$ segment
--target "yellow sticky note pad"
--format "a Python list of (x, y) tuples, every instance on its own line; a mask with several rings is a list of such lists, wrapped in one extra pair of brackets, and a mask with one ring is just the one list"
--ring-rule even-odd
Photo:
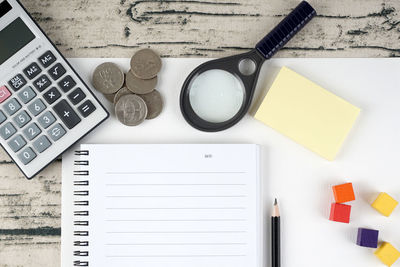
[(360, 109), (314, 83), (286, 67), (283, 67), (276, 78), (258, 110), (255, 115), (255, 118), (285, 135), (314, 152), (329, 160), (334, 160), (351, 128), (359, 115)]
[(373, 253), (387, 266), (391, 266), (398, 260), (400, 256), (400, 252), (394, 247), (389, 243), (385, 242)]

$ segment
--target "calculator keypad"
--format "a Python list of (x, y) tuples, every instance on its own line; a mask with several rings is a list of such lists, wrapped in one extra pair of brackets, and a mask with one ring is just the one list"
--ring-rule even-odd
[(0, 86), (0, 136), (9, 148), (22, 163), (22, 164), (27, 165), (43, 154), (53, 146), (71, 130), (97, 109), (91, 101), (87, 99), (87, 94), (80, 87), (74, 88), (77, 84), (74, 74), (69, 75), (64, 65), (60, 63), (51, 51), (47, 51), (34, 62), (26, 65), (24, 69), (13, 77), (7, 80), (7, 85)]
[(48, 72), (52, 79), (55, 81), (62, 77), (66, 72), (65, 68), (60, 64), (62, 63), (58, 63), (49, 69), (49, 72)]
[(42, 135), (42, 136), (38, 138), (38, 139), (34, 141), (33, 145), (37, 152), (38, 151), (40, 153), (44, 152), (46, 150), (51, 146), (51, 142), (49, 140), (46, 136)]
[(31, 121), (31, 117), (28, 115), (26, 111), (22, 111), (13, 118), (15, 119), (13, 119), (15, 123), (19, 128), (23, 128), (27, 123)]
[(39, 57), (39, 61), (44, 68), (46, 68), (53, 64), (56, 60), (56, 58), (51, 51), (47, 51), (47, 52), (43, 54), (43, 55)]
[(11, 92), (6, 88), (8, 87), (2, 86), (0, 88), (0, 104), (7, 100), (11, 95)]
[(35, 83), (33, 83), (36, 89), (40, 92), (41, 92), (48, 88), (51, 84), (51, 82), (47, 75), (43, 75), (38, 78), (38, 79), (33, 82)]
[(16, 152), (17, 152), (23, 148), (27, 143), (24, 138), (20, 135), (18, 135), (11, 139), (11, 140), (8, 144), (13, 151)]
[(53, 124), (56, 120), (56, 119), (53, 114), (49, 111), (46, 112), (38, 118), (38, 121), (41, 126), (45, 129), (46, 129)]
[(5, 104), (4, 109), (9, 116), (11, 116), (13, 115), (22, 108), (22, 107), (18, 101), (14, 98)]
[(38, 76), (41, 72), (42, 71), (38, 64), (35, 62), (31, 64), (26, 68), (23, 71), (26, 76), (29, 80), (31, 80)]
[(64, 78), (58, 83), (59, 87), (61, 88), (64, 93), (66, 93), (72, 89), (76, 84), (76, 83), (71, 76), (70, 77), (69, 75)]
[(56, 101), (61, 97), (61, 93), (58, 91), (56, 87), (53, 87), (47, 91), (43, 96), (46, 101), (48, 104), (52, 104)]
[(0, 112), (0, 125), (5, 121), (6, 121), (7, 118), (1, 110)]
[(28, 86), (18, 93), (18, 97), (21, 101), (22, 103), (26, 104), (30, 102), (36, 95), (36, 94), (32, 88), (33, 87)]
[(41, 132), (40, 128), (38, 127), (36, 123), (33, 123), (31, 124), (23, 130), (24, 136), (30, 141), (31, 141), (37, 137)]
[(5, 140), (7, 140), (16, 133), (16, 129), (13, 125), (13, 124), (9, 122), (4, 125), (5, 126), (0, 127), (0, 136)]
[(18, 156), (23, 164), (26, 165), (32, 161), (32, 160), (36, 158), (37, 155), (36, 154), (32, 149), (33, 148), (28, 147), (24, 149)]
[(12, 89), (16, 92), (17, 91), (27, 84), (26, 80), (25, 79), (21, 74), (18, 74), (12, 78), (8, 83)]
[(43, 112), (46, 108), (46, 107), (42, 100), (38, 99), (36, 99), (33, 103), (28, 106), (29, 111), (34, 115), (32, 116), (36, 116)]
[(61, 100), (59, 103), (54, 106), (54, 110), (68, 128), (71, 129), (77, 125), (81, 120), (77, 114), (68, 103), (66, 100)]
[(87, 117), (96, 110), (96, 109), (93, 103), (89, 100), (87, 100), (80, 106), (79, 106), (78, 110), (79, 110), (82, 116), (86, 118)]
[(66, 133), (65, 129), (60, 125), (62, 124), (57, 124), (51, 128), (48, 132), (49, 136), (51, 137), (53, 141), (57, 141), (66, 134)]
[(86, 98), (86, 96), (84, 92), (79, 88), (78, 88), (73, 91), (73, 92), (68, 95), (68, 97), (73, 104), (75, 105), (79, 104), (82, 100)]

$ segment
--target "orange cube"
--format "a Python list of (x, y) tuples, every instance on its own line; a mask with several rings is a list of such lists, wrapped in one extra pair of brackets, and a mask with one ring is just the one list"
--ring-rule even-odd
[(343, 203), (355, 200), (355, 196), (352, 183), (344, 183), (346, 184), (337, 185), (332, 187), (336, 203)]

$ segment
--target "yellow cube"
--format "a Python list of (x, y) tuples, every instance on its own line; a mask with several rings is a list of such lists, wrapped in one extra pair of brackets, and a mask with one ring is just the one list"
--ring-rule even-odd
[(400, 256), (400, 252), (389, 243), (385, 242), (373, 253), (385, 264), (385, 265), (390, 266), (395, 263)]
[(373, 203), (372, 202), (372, 207), (374, 208), (383, 215), (389, 217), (392, 212), (398, 204), (398, 201), (397, 201), (387, 194), (385, 193), (380, 193), (379, 195)]

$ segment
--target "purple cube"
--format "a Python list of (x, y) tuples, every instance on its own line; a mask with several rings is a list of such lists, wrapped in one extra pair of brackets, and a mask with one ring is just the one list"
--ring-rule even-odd
[(358, 231), (357, 241), (357, 245), (365, 247), (373, 248), (377, 248), (378, 244), (378, 239), (379, 231), (377, 230), (363, 228), (359, 228)]

